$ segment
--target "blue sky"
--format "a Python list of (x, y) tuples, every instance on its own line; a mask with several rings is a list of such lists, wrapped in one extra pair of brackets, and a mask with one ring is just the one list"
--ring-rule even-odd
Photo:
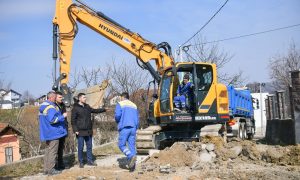
[[(12, 82), (12, 88), (21, 93), (28, 90), (36, 97), (50, 90), (52, 85), (51, 73), (52, 69), (52, 19), (54, 14), (55, 0), (0, 0), (0, 57), (9, 57), (0, 61), (0, 77), (7, 82)], [(191, 0), (187, 1), (173, 0), (154, 0), (150, 1), (140, 0), (134, 0), (124, 1), (120, 0), (108, 1), (84, 0), (92, 7), (104, 13), (132, 31), (137, 32), (147, 39), (155, 43), (166, 41), (175, 49), (197, 31), (226, 0)], [(230, 0), (225, 7), (201, 33), (208, 41), (261, 31), (300, 23), (300, 0)], [(255, 81), (262, 82), (269, 81), (268, 63), (271, 57), (285, 53), (293, 40), (299, 49), (300, 43), (300, 26), (290, 29), (229, 41), (220, 42), (219, 47), (234, 56), (230, 63), (226, 65), (224, 71), (229, 73), (243, 70), (249, 82)], [(106, 39), (84, 26), (80, 25), (78, 35), (75, 40), (72, 58), (71, 69), (85, 67), (90, 68), (98, 66), (102, 67), (114, 57), (118, 60), (136, 61), (134, 57)]]

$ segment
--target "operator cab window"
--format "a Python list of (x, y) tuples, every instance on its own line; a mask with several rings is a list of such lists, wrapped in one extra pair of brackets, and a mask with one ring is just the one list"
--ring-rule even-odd
[(197, 76), (198, 90), (201, 91), (208, 91), (212, 83), (213, 79), (212, 68), (211, 66), (202, 65), (197, 67)]

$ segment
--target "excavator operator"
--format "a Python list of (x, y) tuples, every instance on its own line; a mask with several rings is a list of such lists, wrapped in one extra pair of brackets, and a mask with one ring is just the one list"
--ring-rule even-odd
[(178, 86), (177, 92), (177, 96), (175, 98), (174, 96), (174, 101), (176, 109), (174, 110), (181, 111), (186, 111), (190, 110), (190, 108), (188, 104), (186, 104), (186, 98), (188, 98), (188, 102), (191, 102), (193, 93), (192, 91), (193, 85), (189, 80), (190, 79), (189, 74), (190, 73), (186, 73), (183, 78), (183, 79), (182, 83)]

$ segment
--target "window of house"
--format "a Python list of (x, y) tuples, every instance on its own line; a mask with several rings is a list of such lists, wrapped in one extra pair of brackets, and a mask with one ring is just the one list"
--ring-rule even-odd
[(9, 163), (13, 162), (13, 148), (11, 147), (6, 147), (5, 150), (5, 155), (6, 163)]

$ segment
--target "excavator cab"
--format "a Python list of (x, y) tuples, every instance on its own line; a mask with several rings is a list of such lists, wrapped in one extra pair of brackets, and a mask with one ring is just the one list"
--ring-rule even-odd
[[(165, 71), (162, 76), (160, 86), (158, 93), (158, 98), (155, 104), (155, 108), (154, 115), (158, 123), (163, 123), (170, 124), (168, 123), (189, 122), (202, 122), (215, 123), (226, 120), (226, 118), (221, 118), (221, 114), (228, 114), (228, 101), (226, 101), (227, 95), (226, 86), (217, 83), (216, 67), (214, 64), (202, 63), (185, 62), (183, 63), (176, 63), (175, 70), (171, 68)], [(185, 94), (185, 100), (184, 104), (186, 109), (178, 111), (174, 101), (176, 99), (178, 86), (182, 86), (183, 76), (188, 75), (190, 84), (189, 89), (189, 93)]]

